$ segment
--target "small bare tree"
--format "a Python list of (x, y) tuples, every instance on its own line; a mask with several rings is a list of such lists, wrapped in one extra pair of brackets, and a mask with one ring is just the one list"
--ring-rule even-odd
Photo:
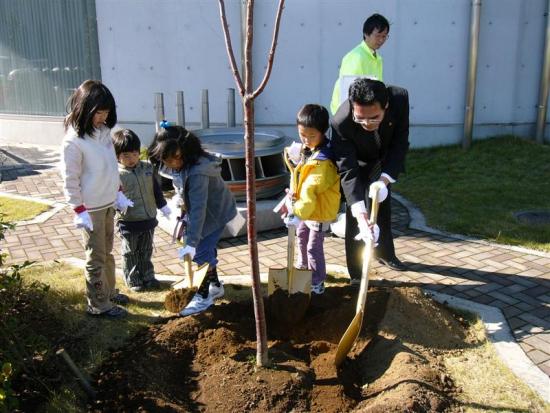
[(248, 245), (251, 265), (253, 300), (256, 324), (257, 348), (256, 364), (261, 367), (269, 365), (265, 312), (261, 293), (258, 254), (256, 232), (256, 200), (255, 167), (254, 120), (254, 100), (264, 89), (269, 79), (273, 64), (284, 0), (279, 0), (271, 46), (268, 57), (267, 68), (263, 78), (258, 88), (254, 90), (253, 85), (252, 55), (253, 35), (253, 22), (254, 0), (246, 0), (246, 28), (244, 61), (244, 83), (237, 67), (229, 33), (224, 0), (218, 0), (221, 20), (228, 55), (234, 77), (242, 99), (244, 116), (244, 127), (246, 178)]

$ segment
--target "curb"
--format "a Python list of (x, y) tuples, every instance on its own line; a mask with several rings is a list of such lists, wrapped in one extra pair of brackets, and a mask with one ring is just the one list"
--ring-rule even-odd
[(500, 309), (490, 306), (484, 305), (460, 298), (441, 293), (427, 289), (423, 290), (436, 301), (449, 307), (467, 311), (478, 315), (484, 324), (486, 333), (488, 338), (494, 346), (499, 356), (513, 373), (525, 383), (542, 398), (545, 402), (550, 403), (550, 377), (540, 370), (527, 356), (523, 350), (516, 342), (513, 336), (506, 320)]
[(392, 192), (392, 198), (394, 198), (406, 208), (410, 218), (408, 226), (409, 228), (433, 234), (461, 240), (492, 247), (510, 250), (517, 252), (534, 255), (547, 258), (550, 258), (550, 253), (548, 253), (523, 247), (495, 243), (459, 234), (450, 233), (433, 228), (427, 225), (425, 217), (419, 208), (413, 203), (397, 193)]
[(8, 198), (21, 200), (34, 202), (48, 205), (53, 208), (40, 214), (30, 220), (20, 221), (16, 222), (17, 226), (24, 226), (32, 224), (38, 224), (43, 223), (49, 219), (63, 209), (66, 205), (62, 203), (46, 199), (20, 195), (15, 194), (7, 192), (0, 192), (0, 196)]

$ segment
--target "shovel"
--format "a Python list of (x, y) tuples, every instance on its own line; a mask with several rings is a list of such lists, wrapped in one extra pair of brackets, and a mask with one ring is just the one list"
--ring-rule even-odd
[[(172, 289), (191, 288), (194, 286), (194, 281), (200, 286), (209, 268), (209, 264), (205, 263), (198, 268), (197, 271), (193, 271), (191, 259), (189, 255), (185, 255), (184, 260), (186, 269), (187, 277), (183, 276), (180, 280), (174, 282), (171, 286)], [(176, 243), (177, 241), (181, 241), (185, 243), (185, 236), (187, 223), (184, 209), (182, 208), (180, 215), (177, 219), (172, 238), (172, 243)]]
[[(311, 296), (311, 288), (312, 274), (311, 270), (298, 269), (294, 268), (295, 236), (296, 228), (293, 226), (288, 226), (287, 268), (270, 268), (268, 274), (268, 295), (270, 296), (278, 289), (287, 290), (289, 296), (300, 292)], [(285, 148), (283, 157), (291, 175), (291, 190), (295, 191), (297, 187), (297, 177), (295, 173), (295, 168), (290, 162), (288, 158), (288, 148)]]
[[(356, 308), (356, 314), (339, 342), (334, 361), (336, 367), (340, 366), (353, 346), (359, 335), (361, 329), (365, 311), (368, 287), (368, 281), (369, 269), (372, 259), (374, 246), (374, 242), (370, 239), (366, 241), (363, 256), (363, 260), (361, 282)], [(371, 208), (370, 223), (376, 224), (379, 204), (377, 200), (379, 188), (378, 186), (374, 186), (369, 196), (373, 199)]]

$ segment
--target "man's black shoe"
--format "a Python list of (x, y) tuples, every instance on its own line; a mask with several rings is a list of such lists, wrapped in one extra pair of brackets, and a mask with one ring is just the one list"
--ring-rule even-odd
[(407, 270), (407, 269), (406, 265), (401, 262), (397, 257), (395, 257), (388, 259), (382, 258), (378, 258), (378, 262), (394, 270), (398, 271), (402, 271)]

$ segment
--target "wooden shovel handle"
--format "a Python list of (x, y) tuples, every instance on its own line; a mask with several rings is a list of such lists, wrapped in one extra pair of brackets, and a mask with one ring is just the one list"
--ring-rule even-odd
[(189, 285), (191, 289), (193, 286), (193, 275), (192, 262), (190, 257), (188, 253), (184, 256), (184, 260), (187, 274), (189, 277)]

